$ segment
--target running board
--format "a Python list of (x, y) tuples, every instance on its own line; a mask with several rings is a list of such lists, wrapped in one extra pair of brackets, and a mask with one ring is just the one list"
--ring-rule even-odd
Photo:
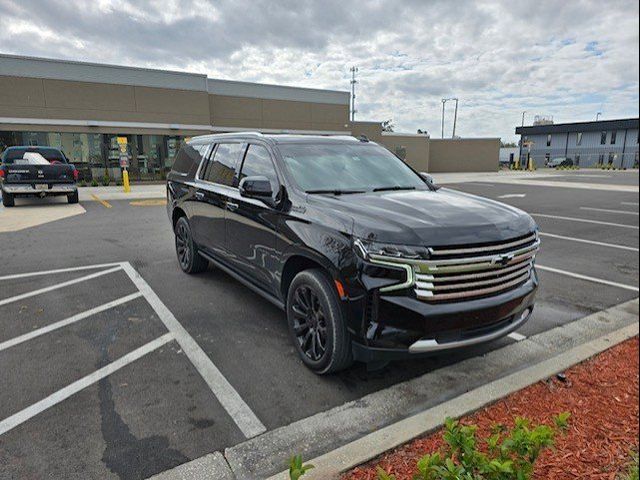
[(259, 295), (283, 311), (285, 310), (285, 305), (283, 301), (261, 289), (227, 266), (206, 253), (199, 251), (199, 254), (210, 262), (216, 267), (223, 271), (250, 289), (255, 293)]

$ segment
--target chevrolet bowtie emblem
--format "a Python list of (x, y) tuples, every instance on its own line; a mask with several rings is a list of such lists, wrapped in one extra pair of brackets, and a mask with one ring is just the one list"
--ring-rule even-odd
[(514, 255), (512, 254), (501, 254), (503, 255), (498, 255), (492, 258), (491, 262), (492, 264), (506, 266), (512, 259), (513, 261)]

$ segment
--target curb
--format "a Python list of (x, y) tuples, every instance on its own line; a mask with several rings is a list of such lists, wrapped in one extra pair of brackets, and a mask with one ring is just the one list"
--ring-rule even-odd
[[(639, 331), (638, 324), (634, 324), (574, 348), (562, 354), (464, 394), (447, 402), (372, 433), (353, 442), (309, 461), (316, 467), (305, 476), (305, 480), (315, 480), (336, 478), (341, 474), (417, 437), (433, 431), (442, 426), (445, 418), (460, 418), (473, 413), (513, 393), (552, 376), (588, 359), (622, 342), (638, 335)], [(288, 472), (280, 472), (267, 480), (288, 480)]]

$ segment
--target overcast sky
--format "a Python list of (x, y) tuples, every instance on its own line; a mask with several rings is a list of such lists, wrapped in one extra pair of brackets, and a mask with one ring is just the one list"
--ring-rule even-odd
[[(592, 120), (600, 110), (605, 118), (638, 116), (639, 91), (639, 0), (578, 1), (570, 0), (505, 1), (409, 0), (404, 1), (298, 0), (167, 1), (133, 0), (0, 0), (0, 52), (4, 53), (171, 69), (203, 73), (215, 78), (348, 90), (351, 65), (358, 65), (357, 120), (393, 120), (397, 131), (415, 132), (418, 127), (440, 137), (440, 98), (454, 96), (461, 98), (457, 133), (462, 136), (500, 136), (510, 141), (525, 109), (529, 124), (536, 114), (553, 115), (556, 122)], [(453, 103), (448, 104), (447, 135), (451, 134)]]

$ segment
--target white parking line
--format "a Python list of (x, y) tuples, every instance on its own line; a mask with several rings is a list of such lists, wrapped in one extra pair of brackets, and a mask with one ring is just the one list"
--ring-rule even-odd
[(555, 219), (587, 223), (618, 227), (625, 228), (634, 229), (638, 230), (640, 227), (631, 225), (606, 222), (599, 221), (586, 219), (582, 218), (578, 218), (562, 216), (551, 215), (538, 213), (530, 213), (530, 215), (538, 217)]
[(585, 210), (601, 212), (607, 213), (622, 214), (630, 215), (639, 216), (639, 212), (635, 212), (619, 210), (606, 209), (591, 207), (580, 207), (580, 209)]
[(34, 296), (45, 293), (68, 286), (86, 281), (115, 272), (122, 268), (119, 264), (117, 267), (95, 273), (82, 277), (33, 291), (12, 297), (6, 299), (0, 300), (0, 307), (10, 303)]
[(0, 422), (0, 435), (5, 433), (47, 409), (59, 403), (89, 386), (110, 375), (118, 370), (161, 347), (173, 339), (172, 333), (168, 333), (121, 357), (117, 360), (59, 390), (45, 398), (5, 419)]
[(526, 336), (516, 332), (512, 332), (512, 333), (508, 335), (508, 337), (518, 342), (525, 340), (527, 338)]
[(635, 206), (639, 206), (640, 204), (637, 202), (621, 202), (622, 205)]
[(638, 252), (640, 250), (638, 248), (596, 241), (564, 236), (545, 232), (539, 232), (539, 236), (547, 237), (565, 240), (594, 245), (625, 250)]
[(0, 276), (0, 281), (9, 280), (39, 276), (62, 273), (95, 269), (112, 267), (116, 266), (120, 266), (120, 263), (108, 263), (104, 264), (100, 264), (77, 267), (64, 268), (60, 269), (44, 271), (32, 272), (20, 274), (16, 274), (3, 276)]
[(45, 334), (69, 325), (96, 314), (110, 309), (114, 307), (128, 302), (141, 297), (143, 293), (137, 292), (119, 299), (104, 304), (62, 320), (28, 333), (0, 343), (0, 351), (4, 350)]
[(265, 432), (266, 428), (234, 388), (226, 379), (220, 371), (212, 362), (209, 357), (179, 322), (142, 277), (129, 263), (125, 262), (122, 267), (132, 281), (143, 295), (167, 328), (175, 338), (184, 352), (205, 381), (213, 393), (245, 436), (251, 438)]
[(623, 284), (602, 279), (579, 274), (567, 271), (541, 265), (536, 264), (536, 269), (538, 270), (547, 271), (567, 276), (574, 278), (591, 282), (615, 287), (632, 291), (639, 292), (639, 288), (634, 286)]

